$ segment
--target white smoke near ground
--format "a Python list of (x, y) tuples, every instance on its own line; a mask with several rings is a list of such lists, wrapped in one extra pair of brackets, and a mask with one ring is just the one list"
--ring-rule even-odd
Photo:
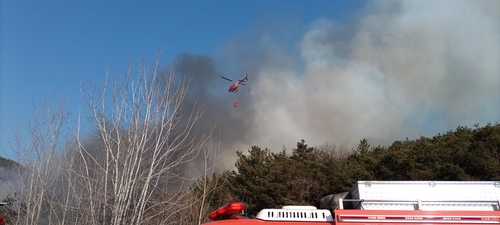
[[(222, 47), (215, 59), (205, 58), (210, 67), (202, 66), (199, 62), (182, 60), (179, 70), (184, 71), (188, 68), (206, 68), (201, 73), (184, 73), (192, 76), (195, 83), (199, 76), (211, 76), (211, 79), (203, 79), (203, 87), (214, 95), (205, 94), (210, 116), (203, 119), (206, 123), (218, 123), (214, 136), (220, 140), (226, 166), (234, 165), (235, 150), (243, 151), (253, 145), (279, 152), (284, 145), (288, 150), (294, 147), (302, 138), (311, 146), (327, 143), (355, 148), (361, 139), (366, 138), (371, 145), (390, 145), (394, 140), (415, 139), (421, 136), (432, 136), (463, 126), (483, 125), (500, 121), (500, 1), (465, 1), (460, 0), (440, 1), (369, 1), (362, 15), (354, 16), (352, 21), (340, 22), (322, 18), (307, 26), (299, 42), (291, 45), (285, 34), (279, 34), (283, 29), (263, 29), (245, 36), (232, 39)], [(233, 98), (226, 92), (227, 88), (216, 84), (228, 85), (219, 75), (229, 76), (234, 79), (241, 79), (245, 73), (249, 74), (249, 80), (234, 100), (240, 101), (237, 108), (231, 107)], [(287, 24), (288, 29), (294, 25)]]
[(9, 195), (10, 194), (14, 194), (13, 192), (15, 184), (19, 179), (18, 173), (17, 169), (8, 167), (1, 167), (0, 165), (0, 201), (5, 201)]
[(3, 167), (0, 167), (0, 201), (4, 200), (7, 196), (8, 195), (10, 190), (8, 185), (7, 184), (8, 180), (6, 175), (5, 177), (6, 171)]

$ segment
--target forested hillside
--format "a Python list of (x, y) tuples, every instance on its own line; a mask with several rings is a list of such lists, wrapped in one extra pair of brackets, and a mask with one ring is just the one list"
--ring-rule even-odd
[(3, 168), (14, 168), (18, 166), (19, 166), (19, 164), (12, 160), (5, 158), (4, 158), (0, 156), (0, 167)]
[[(230, 201), (243, 201), (247, 206), (249, 215), (255, 215), (261, 208), (279, 207), (290, 204), (307, 205), (318, 205), (321, 197), (334, 193), (348, 191), (357, 180), (500, 180), (500, 124), (488, 124), (483, 127), (476, 126), (472, 128), (460, 126), (452, 131), (432, 137), (421, 137), (415, 140), (402, 140), (393, 142), (390, 146), (370, 146), (369, 141), (365, 139), (361, 140), (357, 148), (345, 155), (340, 154), (335, 146), (316, 148), (308, 146), (304, 140), (297, 143), (297, 147), (290, 152), (284, 150), (274, 154), (268, 149), (263, 149), (254, 145), (247, 154), (237, 152), (236, 170), (214, 174), (210, 177), (198, 181), (192, 188), (198, 196), (203, 196), (208, 207), (205, 214)], [(207, 214), (202, 216), (207, 219)], [(206, 197), (203, 193), (209, 193)]]

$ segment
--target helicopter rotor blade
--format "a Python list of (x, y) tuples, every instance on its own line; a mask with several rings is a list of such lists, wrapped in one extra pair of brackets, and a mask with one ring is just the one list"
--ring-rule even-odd
[(231, 82), (235, 82), (234, 81), (228, 78), (222, 76), (220, 77)]

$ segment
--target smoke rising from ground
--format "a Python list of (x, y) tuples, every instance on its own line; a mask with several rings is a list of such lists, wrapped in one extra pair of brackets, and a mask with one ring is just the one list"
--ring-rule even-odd
[[(283, 145), (290, 149), (303, 138), (310, 145), (318, 145), (328, 142), (355, 148), (361, 138), (367, 138), (371, 145), (389, 145), (395, 140), (418, 138), (420, 135), (431, 136), (454, 129), (459, 125), (470, 126), (477, 123), (482, 124), (500, 122), (500, 3), (495, 1), (372, 1), (367, 4), (365, 13), (354, 21), (343, 23), (326, 19), (320, 19), (309, 25), (296, 45), (286, 46), (281, 44), (279, 34), (263, 31), (257, 40), (246, 39), (232, 40), (223, 47), (219, 57), (212, 59), (205, 56), (182, 54), (177, 61), (177, 71), (191, 77), (191, 98), (202, 96), (208, 108), (201, 125), (217, 123), (215, 137), (220, 139), (222, 151), (231, 156), (237, 151), (247, 150), (251, 145), (271, 148), (272, 152), (281, 150)], [(233, 95), (226, 92), (230, 83), (218, 78), (222, 75), (235, 79), (240, 79), (248, 72), (250, 81), (246, 87), (241, 87), (236, 100), (240, 103), (238, 108), (233, 107)], [(231, 74), (220, 73), (230, 70)], [(229, 166), (235, 162), (230, 160)]]
[(6, 198), (9, 193), (9, 186), (7, 185), (8, 179), (9, 178), (4, 175), (6, 172), (4, 168), (2, 167), (0, 167), (0, 201), (1, 201), (5, 198)]
[(14, 184), (14, 182), (16, 182), (18, 178), (17, 172), (18, 172), (15, 168), (3, 167), (0, 166), (0, 201), (4, 201), (7, 197), (9, 194), (13, 194), (12, 192)]

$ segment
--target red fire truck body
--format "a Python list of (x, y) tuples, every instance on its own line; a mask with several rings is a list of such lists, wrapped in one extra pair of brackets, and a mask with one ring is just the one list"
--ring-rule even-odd
[(204, 225), (376, 225), (399, 224), (411, 225), (434, 224), (500, 224), (500, 182), (496, 181), (359, 181), (345, 197), (340, 199), (333, 210), (319, 209), (313, 206), (285, 206), (280, 209), (262, 209), (255, 218), (247, 218), (240, 213), (245, 210), (242, 202), (232, 202), (211, 213), (210, 217), (213, 221)]

